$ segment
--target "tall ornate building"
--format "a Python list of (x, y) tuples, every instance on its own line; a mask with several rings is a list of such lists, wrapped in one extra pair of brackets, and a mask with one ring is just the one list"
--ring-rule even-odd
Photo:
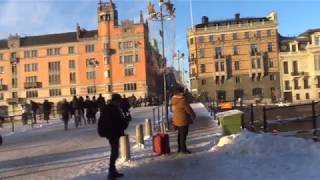
[(313, 29), (305, 32), (295, 37), (281, 37), (280, 42), (280, 64), (281, 82), (282, 98), (287, 101), (292, 102), (297, 102), (315, 100), (320, 100), (320, 29)]
[(280, 91), (278, 59), (278, 45), (277, 14), (274, 12), (265, 17), (251, 18), (243, 18), (238, 14), (232, 19), (213, 21), (209, 21), (207, 16), (202, 17), (202, 23), (196, 25), (189, 30), (188, 35), (188, 42), (190, 67), (191, 85), (191, 89), (194, 94), (221, 100), (233, 100), (239, 98), (246, 100), (262, 100), (267, 101), (276, 100), (280, 95)]
[(97, 10), (97, 14), (98, 26), (97, 30), (86, 30), (77, 25), (75, 32), (21, 37), (18, 35), (12, 35), (7, 39), (0, 40), (0, 105), (19, 103), (27, 98), (33, 100), (40, 102), (46, 99), (54, 102), (59, 101), (63, 98), (70, 98), (74, 95), (87, 95), (102, 94), (107, 97), (113, 92), (124, 94), (128, 96), (134, 94), (136, 97), (156, 94), (159, 84), (154, 83), (161, 77), (157, 61), (158, 53), (153, 50), (149, 43), (148, 32), (148, 25), (144, 21), (141, 12), (139, 24), (128, 20), (118, 23), (118, 14), (115, 4), (111, 2), (105, 3), (99, 3)]

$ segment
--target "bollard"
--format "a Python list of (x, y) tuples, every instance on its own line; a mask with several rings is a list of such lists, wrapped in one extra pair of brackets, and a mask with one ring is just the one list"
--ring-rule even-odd
[(146, 138), (152, 137), (152, 132), (151, 123), (150, 119), (145, 119), (145, 124), (144, 122), (145, 127), (144, 128), (145, 132), (144, 133)]
[(126, 161), (127, 161), (131, 158), (130, 155), (130, 151), (129, 136), (127, 135), (123, 136), (121, 136), (120, 139), (120, 156), (121, 160)]
[(160, 131), (161, 133), (165, 133), (166, 129), (165, 124), (163, 121), (160, 125)]
[(153, 109), (153, 130), (156, 130), (156, 127), (155, 129), (156, 125), (155, 114), (155, 109), (153, 107), (152, 111)]
[(143, 148), (144, 146), (144, 139), (143, 126), (142, 124), (138, 124), (137, 126), (136, 124), (136, 144), (138, 147)]

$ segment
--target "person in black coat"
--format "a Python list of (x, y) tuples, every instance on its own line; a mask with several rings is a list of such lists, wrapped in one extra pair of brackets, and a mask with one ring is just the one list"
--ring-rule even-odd
[(106, 104), (105, 98), (101, 95), (103, 94), (99, 94), (99, 97), (97, 99), (97, 103), (100, 113), (102, 110), (102, 109)]
[(46, 120), (48, 122), (51, 110), (52, 105), (51, 104), (48, 100), (44, 100), (43, 105), (44, 120)]
[(71, 111), (71, 107), (69, 103), (68, 103), (66, 99), (65, 98), (61, 104), (61, 110), (60, 110), (62, 117), (63, 122), (64, 120), (64, 128), (66, 132), (68, 129), (69, 115)]
[(122, 97), (118, 94), (113, 94), (111, 100), (111, 102), (104, 107), (102, 111), (101, 116), (99, 119), (99, 123), (103, 124), (102, 129), (105, 133), (111, 147), (111, 152), (109, 169), (109, 173), (108, 177), (111, 178), (123, 177), (123, 174), (119, 173), (116, 169), (115, 163), (118, 157), (119, 153), (119, 140), (121, 136), (125, 135), (124, 131), (127, 128), (128, 124), (122, 111), (120, 107), (120, 103), (122, 102)]
[(129, 110), (131, 106), (130, 105), (128, 98), (125, 97), (127, 96), (123, 95), (123, 99), (122, 97), (120, 104), (120, 107), (125, 115), (129, 115), (130, 113), (130, 111)]
[(39, 107), (38, 103), (35, 102), (31, 100), (31, 107), (33, 115), (34, 123), (35, 124), (37, 124), (37, 121), (36, 114)]

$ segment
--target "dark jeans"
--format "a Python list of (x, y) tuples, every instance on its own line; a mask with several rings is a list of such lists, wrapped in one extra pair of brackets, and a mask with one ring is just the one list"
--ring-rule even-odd
[(188, 135), (189, 126), (188, 125), (186, 126), (177, 127), (178, 131), (178, 151), (181, 152), (185, 152), (187, 151), (186, 144), (187, 135)]
[(119, 153), (119, 141), (120, 137), (113, 137), (108, 139), (109, 141), (109, 143), (111, 147), (111, 151), (109, 167), (109, 173), (113, 173), (116, 172), (116, 168), (115, 164), (117, 159), (118, 159)]

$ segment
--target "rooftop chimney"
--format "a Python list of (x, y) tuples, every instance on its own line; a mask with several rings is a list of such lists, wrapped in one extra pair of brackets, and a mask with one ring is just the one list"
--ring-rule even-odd
[(207, 16), (203, 16), (202, 19), (202, 24), (208, 24), (209, 20)]
[(236, 13), (235, 15), (235, 19), (238, 20), (240, 19), (240, 13)]

